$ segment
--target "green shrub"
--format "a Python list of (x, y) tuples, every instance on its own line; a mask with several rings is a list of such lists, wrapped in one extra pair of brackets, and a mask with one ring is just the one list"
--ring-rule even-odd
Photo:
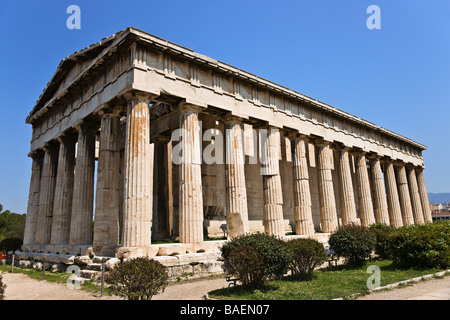
[(0, 243), (0, 251), (5, 252), (13, 251), (13, 253), (18, 250), (20, 250), (21, 247), (23, 243), (22, 239), (18, 238), (5, 238), (7, 239), (3, 239)]
[(389, 238), (393, 262), (396, 265), (403, 267), (430, 267), (428, 268), (438, 267), (445, 268), (450, 266), (450, 222), (439, 222), (424, 225), (420, 224), (402, 227), (392, 232)]
[(291, 264), (292, 275), (294, 279), (303, 280), (308, 280), (312, 279), (314, 268), (318, 266), (322, 263), (327, 259), (327, 255), (324, 248), (323, 244), (313, 239), (295, 239), (287, 242), (286, 245), (289, 250), (290, 250), (293, 257)]
[(6, 288), (6, 285), (3, 284), (2, 279), (2, 275), (0, 272), (0, 300), (3, 300), (4, 298), (4, 292)]
[(224, 262), (224, 268), (228, 274), (236, 276), (240, 281), (245, 289), (253, 289), (260, 288), (264, 285), (265, 281), (272, 277), (281, 277), (287, 269), (292, 257), (283, 240), (261, 233), (255, 233), (237, 237), (224, 244), (221, 248), (222, 258)]
[(376, 240), (375, 234), (368, 228), (361, 226), (351, 224), (340, 228), (331, 235), (329, 240), (329, 244), (331, 248), (337, 255), (345, 258), (347, 264), (356, 265), (362, 264), (368, 258), (369, 258), (375, 246)]
[(385, 259), (392, 259), (391, 256), (389, 236), (396, 229), (386, 225), (382, 223), (377, 223), (370, 226), (370, 230), (374, 232), (376, 236), (375, 252), (380, 258)]
[(165, 266), (155, 260), (144, 257), (138, 257), (126, 261), (118, 265), (112, 270), (108, 274), (106, 281), (110, 284), (111, 292), (116, 295), (126, 298), (129, 300), (149, 300), (162, 289), (163, 292), (168, 282), (168, 274)]

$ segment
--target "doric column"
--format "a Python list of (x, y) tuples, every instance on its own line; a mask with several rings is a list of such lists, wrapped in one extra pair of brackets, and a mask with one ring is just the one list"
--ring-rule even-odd
[(335, 195), (332, 177), (332, 151), (330, 148), (330, 143), (325, 141), (317, 143), (318, 155), (318, 172), (319, 192), (320, 212), (321, 226), (322, 232), (329, 233), (337, 230), (338, 224)]
[(227, 208), (226, 219), (227, 223), (228, 237), (232, 239), (237, 236), (245, 234), (249, 232), (247, 199), (247, 193), (245, 179), (244, 163), (245, 159), (243, 145), (243, 131), (241, 127), (241, 118), (229, 115), (225, 117), (226, 128), (225, 143), (225, 172)]
[(285, 235), (283, 224), (283, 204), (281, 180), (279, 167), (280, 145), (280, 131), (276, 128), (269, 127), (269, 130), (264, 129), (260, 129), (261, 149), (262, 158), (261, 161), (261, 173), (263, 177), (263, 185), (264, 213), (263, 217), (264, 223), (264, 229), (266, 234), (281, 237)]
[(123, 224), (123, 234), (122, 238), (124, 247), (130, 247), (147, 246), (151, 245), (152, 209), (152, 198), (151, 163), (150, 132), (149, 104), (151, 100), (148, 95), (141, 95), (136, 93), (135, 95), (127, 94), (126, 97), (128, 101), (127, 110), (124, 169), (124, 201)]
[(170, 181), (172, 178), (170, 169), (172, 165), (169, 152), (170, 137), (161, 135), (153, 138), (154, 140), (154, 155), (153, 186), (154, 190), (153, 207), (154, 208), (152, 226), (152, 239), (168, 239), (171, 235), (171, 220), (169, 198), (169, 189)]
[(424, 222), (427, 223), (432, 223), (431, 209), (430, 209), (427, 191), (423, 173), (423, 168), (420, 167), (416, 167), (416, 173), (419, 192), (421, 200), (422, 207), (424, 218)]
[(119, 224), (120, 190), (120, 117), (119, 110), (106, 108), (99, 112), (101, 116), (101, 123), (97, 172), (97, 177), (95, 207), (95, 217), (93, 243), (94, 249), (104, 255), (110, 255), (114, 253), (115, 248), (119, 243)]
[(424, 217), (423, 212), (418, 186), (415, 169), (414, 170), (414, 166), (407, 166), (406, 168), (409, 188), (412, 208), (414, 223), (418, 224), (424, 224)]
[(183, 135), (181, 140), (182, 158), (179, 168), (179, 238), (181, 243), (195, 243), (203, 241), (203, 207), (202, 188), (201, 165), (202, 158), (201, 147), (202, 143), (201, 136), (201, 129), (199, 123), (198, 117), (201, 107), (188, 104), (184, 104), (179, 106), (180, 120), (180, 127)]
[(389, 158), (384, 161), (384, 175), (388, 206), (388, 209), (390, 224), (392, 227), (397, 228), (403, 226), (403, 222), (398, 192), (393, 162)]
[(414, 224), (410, 194), (408, 184), (406, 172), (405, 165), (404, 163), (398, 162), (395, 166), (396, 171), (397, 185), (398, 189), (403, 222), (404, 225), (410, 225)]
[(306, 149), (308, 146), (308, 140), (306, 136), (300, 135), (295, 135), (292, 137), (293, 143), (293, 155), (292, 160), (294, 179), (294, 211), (295, 231), (297, 235), (311, 235), (315, 233), (313, 220), (312, 217), (312, 203), (310, 189), (308, 164), (306, 154)]
[(95, 136), (98, 126), (92, 123), (84, 122), (77, 126), (78, 134), (78, 140), (76, 161), (73, 194), (71, 221), (70, 230), (69, 245), (73, 246), (78, 245), (87, 245), (92, 244), (93, 201), (94, 199), (94, 185), (95, 163)]
[(53, 210), (53, 205), (55, 189), (56, 176), (58, 157), (58, 145), (54, 143), (51, 143), (46, 145), (43, 149), (45, 151), (42, 171), (41, 176), (39, 205), (36, 229), (36, 235), (35, 244), (50, 244), (51, 229)]
[(355, 154), (356, 169), (357, 185), (357, 189), (359, 208), (359, 214), (362, 226), (368, 227), (375, 222), (372, 198), (371, 195), (370, 185), (365, 154), (364, 152), (359, 152)]
[(36, 234), (36, 227), (39, 208), (40, 188), (42, 165), (43, 167), (43, 152), (38, 151), (29, 155), (32, 159), (32, 170), (30, 182), (29, 194), (27, 211), (25, 228), (23, 241), (24, 245), (31, 245), (35, 244)]
[(72, 135), (64, 135), (58, 138), (59, 144), (59, 153), (55, 192), (53, 210), (53, 217), (51, 237), (50, 243), (54, 245), (67, 245), (69, 242), (70, 227), (72, 206), (73, 194), (74, 173), (76, 136)]
[(339, 168), (338, 172), (339, 180), (340, 193), (341, 215), (342, 225), (346, 225), (357, 222), (357, 213), (354, 193), (351, 170), (349, 159), (349, 147), (344, 147), (339, 150)]
[(377, 223), (382, 223), (386, 225), (390, 225), (388, 205), (383, 177), (383, 173), (381, 167), (380, 160), (380, 156), (376, 155), (370, 157), (370, 165), (372, 179), (373, 201), (375, 219)]

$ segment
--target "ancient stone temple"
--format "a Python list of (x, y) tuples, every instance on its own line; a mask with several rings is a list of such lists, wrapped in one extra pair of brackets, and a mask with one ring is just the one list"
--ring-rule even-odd
[(408, 224), (432, 222), (423, 173), (424, 165), (422, 154), (426, 146), (333, 107), (249, 73), (136, 29), (128, 28), (65, 58), (61, 63), (26, 120), (33, 127), (30, 153), (32, 168), (23, 252), (83, 255), (87, 253), (106, 256), (164, 255), (160, 240), (175, 239), (178, 253), (208, 252), (208, 238), (233, 237), (246, 233), (259, 231), (278, 236), (292, 235), (310, 236), (317, 232), (330, 233), (340, 226), (354, 222), (366, 226), (380, 222), (397, 227)]

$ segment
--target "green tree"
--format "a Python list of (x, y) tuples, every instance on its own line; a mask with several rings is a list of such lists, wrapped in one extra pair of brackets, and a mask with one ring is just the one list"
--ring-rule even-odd
[(6, 238), (18, 238), (23, 239), (24, 235), (25, 224), (26, 216), (25, 214), (19, 214), (11, 212), (8, 210), (3, 210), (3, 205), (0, 204), (0, 241)]

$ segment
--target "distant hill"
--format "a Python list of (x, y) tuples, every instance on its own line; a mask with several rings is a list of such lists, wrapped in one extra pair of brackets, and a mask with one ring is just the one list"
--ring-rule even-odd
[(428, 193), (429, 201), (431, 203), (441, 203), (445, 202), (450, 201), (450, 193)]

